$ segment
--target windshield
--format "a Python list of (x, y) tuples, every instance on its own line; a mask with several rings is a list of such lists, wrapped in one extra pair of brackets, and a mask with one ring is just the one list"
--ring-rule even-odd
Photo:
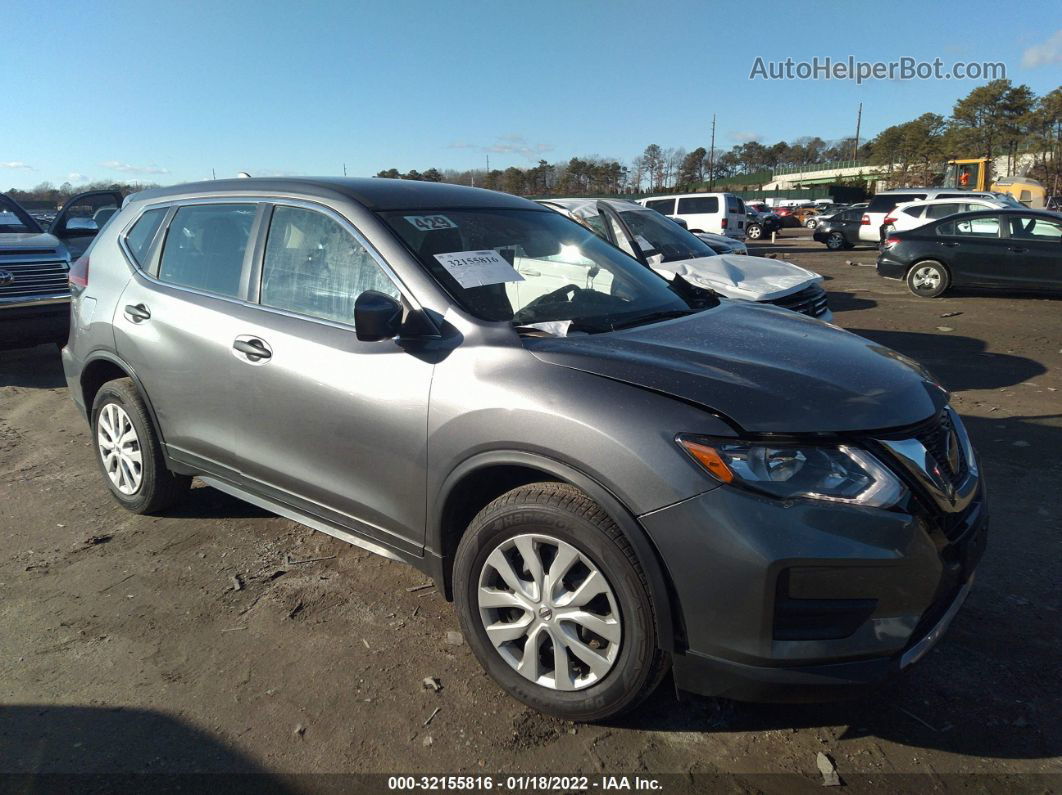
[(457, 303), (479, 318), (492, 321), (509, 321), (521, 326), (554, 321), (571, 321), (571, 330), (591, 332), (605, 331), (658, 317), (691, 311), (688, 304), (668, 288), (667, 282), (578, 223), (550, 210), (494, 209), (449, 209), (434, 211), (389, 211), (380, 215)]
[(27, 214), (23, 208), (7, 196), (0, 194), (0, 233), (38, 233), (42, 231), (39, 225)]
[(697, 236), (676, 224), (666, 217), (654, 211), (642, 211), (624, 210), (619, 213), (623, 221), (627, 224), (635, 238), (643, 238), (650, 243), (652, 248), (663, 256), (663, 263), (716, 255), (716, 252)]

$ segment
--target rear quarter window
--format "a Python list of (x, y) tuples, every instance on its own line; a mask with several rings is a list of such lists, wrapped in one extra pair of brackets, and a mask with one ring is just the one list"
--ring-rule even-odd
[(678, 199), (678, 214), (713, 214), (719, 212), (719, 202), (718, 197), (713, 196), (709, 197), (690, 197)]
[(645, 202), (645, 206), (650, 209), (665, 215), (669, 215), (674, 214), (675, 203), (675, 199), (661, 199), (657, 200), (648, 200)]
[(166, 208), (150, 209), (143, 213), (126, 235), (125, 240), (126, 246), (136, 265), (142, 268), (146, 266), (151, 245), (164, 218), (167, 211)]

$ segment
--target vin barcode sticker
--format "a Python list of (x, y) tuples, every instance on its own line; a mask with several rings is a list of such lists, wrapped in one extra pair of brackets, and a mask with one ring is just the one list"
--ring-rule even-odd
[(418, 216), (404, 216), (405, 220), (421, 231), (431, 231), (445, 229), (457, 228), (457, 225), (444, 215), (420, 215)]
[(495, 250), (485, 250), (434, 254), (437, 260), (457, 281), (461, 287), (468, 288), (510, 282), (524, 281), (524, 277), (520, 275), (506, 259)]

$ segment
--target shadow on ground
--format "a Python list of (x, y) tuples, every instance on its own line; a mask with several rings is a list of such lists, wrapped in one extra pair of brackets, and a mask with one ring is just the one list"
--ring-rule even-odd
[(1037, 361), (1020, 356), (987, 352), (987, 345), (982, 339), (945, 333), (931, 334), (913, 332), (847, 328), (852, 332), (899, 352), (921, 363), (951, 391), (1003, 388), (1018, 384), (1045, 373), (1047, 369)]
[(65, 387), (66, 383), (63, 371), (59, 348), (53, 345), (42, 345), (34, 348), (0, 351), (0, 387), (11, 386), (41, 389), (51, 389)]
[[(185, 774), (226, 774), (253, 777), (259, 791), (284, 792), (286, 788), (252, 760), (213, 736), (174, 717), (150, 710), (117, 707), (109, 708), (73, 706), (21, 705), (0, 707), (0, 771), (7, 779), (0, 788), (13, 785), (9, 791), (31, 792), (56, 789), (59, 782), (52, 777), (73, 774), (98, 777), (99, 791), (109, 791), (109, 785), (121, 782), (116, 777), (133, 775), (170, 776)], [(82, 791), (88, 781), (75, 779), (70, 783)], [(19, 786), (11, 777), (25, 777), (25, 786)], [(188, 781), (190, 791), (198, 791)]]

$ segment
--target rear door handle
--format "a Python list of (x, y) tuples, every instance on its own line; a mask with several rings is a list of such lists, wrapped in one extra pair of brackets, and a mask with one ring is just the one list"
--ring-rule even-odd
[(269, 346), (262, 340), (256, 337), (249, 335), (242, 335), (237, 337), (233, 344), (233, 349), (238, 358), (244, 359), (252, 363), (262, 363), (271, 358), (272, 352)]
[(941, 245), (948, 247), (956, 247), (960, 245), (959, 242), (953, 241), (945, 241), (947, 242), (942, 242)]
[(1008, 247), (1008, 250), (1012, 252), (1019, 253), (1024, 253), (1027, 249), (1023, 247)]
[(124, 308), (124, 314), (127, 319), (134, 323), (138, 323), (150, 319), (151, 314), (148, 308), (142, 303), (135, 305), (126, 305)]

